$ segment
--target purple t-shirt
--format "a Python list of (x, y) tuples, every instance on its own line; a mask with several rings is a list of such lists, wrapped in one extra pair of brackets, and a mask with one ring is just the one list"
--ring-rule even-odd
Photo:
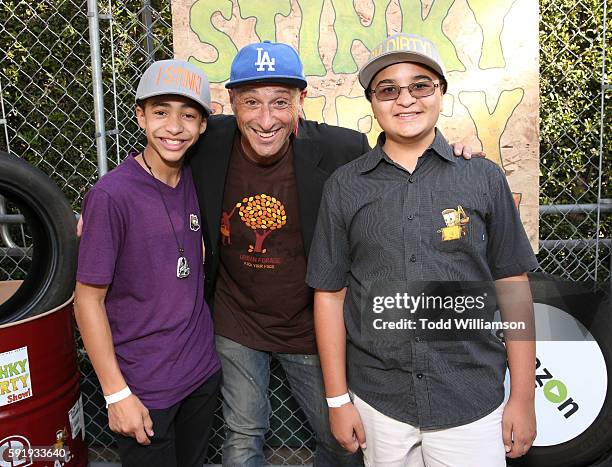
[[(203, 252), (199, 209), (189, 166), (185, 165), (178, 186), (172, 188), (156, 180), (130, 155), (122, 164), (100, 179), (85, 197), (82, 209), (84, 227), (80, 244), (77, 280), (86, 284), (109, 285), (105, 304), (119, 366), (128, 385), (147, 407), (155, 409), (167, 408), (184, 398), (221, 367), (214, 346), (212, 320), (204, 296)], [(181, 279), (177, 278), (178, 247), (156, 183), (161, 190), (179, 242), (183, 244), (191, 275)]]

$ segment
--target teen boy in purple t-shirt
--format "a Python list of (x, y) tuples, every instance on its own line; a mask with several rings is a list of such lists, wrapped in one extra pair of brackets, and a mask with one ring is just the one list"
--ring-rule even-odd
[(203, 464), (220, 381), (220, 364), (214, 348), (211, 316), (204, 298), (203, 256), (199, 208), (189, 166), (184, 163), (184, 155), (204, 131), (211, 111), (208, 79), (201, 70), (184, 61), (166, 60), (152, 64), (141, 78), (136, 95), (136, 117), (147, 138), (147, 145), (140, 154), (133, 153), (121, 164), (97, 183), (85, 196), (82, 213), (85, 222), (80, 246), (75, 303), (75, 314), (83, 340), (103, 390), (108, 408), (109, 426), (115, 433), (123, 466), (194, 466)]

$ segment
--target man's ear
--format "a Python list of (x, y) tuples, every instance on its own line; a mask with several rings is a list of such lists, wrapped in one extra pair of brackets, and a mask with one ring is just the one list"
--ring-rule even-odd
[(304, 89), (300, 91), (300, 95), (299, 99), (300, 105), (301, 106), (303, 107), (305, 98), (306, 98), (307, 94), (307, 89)]
[(235, 107), (236, 93), (231, 89), (227, 89), (228, 93), (230, 105), (234, 114), (236, 113), (235, 111)]
[(207, 127), (207, 125), (208, 117), (204, 117), (206, 118), (203, 118), (201, 123), (200, 124), (200, 128), (199, 133), (200, 135), (204, 133)]

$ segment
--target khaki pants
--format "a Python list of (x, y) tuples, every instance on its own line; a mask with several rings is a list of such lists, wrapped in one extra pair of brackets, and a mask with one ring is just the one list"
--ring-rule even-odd
[(384, 415), (354, 395), (354, 404), (360, 414), (365, 430), (367, 447), (364, 451), (364, 463), (366, 467), (506, 467), (505, 452), (502, 437), (502, 417), (504, 404), (488, 415), (474, 422), (452, 428), (436, 430), (422, 430)]

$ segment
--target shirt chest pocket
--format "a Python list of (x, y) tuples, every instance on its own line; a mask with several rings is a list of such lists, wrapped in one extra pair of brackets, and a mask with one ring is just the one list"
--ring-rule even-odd
[(465, 193), (449, 191), (431, 191), (431, 205), (432, 245), (438, 250), (446, 252), (477, 251), (486, 251), (487, 238), (485, 220), (488, 203), (488, 199), (485, 193)]

